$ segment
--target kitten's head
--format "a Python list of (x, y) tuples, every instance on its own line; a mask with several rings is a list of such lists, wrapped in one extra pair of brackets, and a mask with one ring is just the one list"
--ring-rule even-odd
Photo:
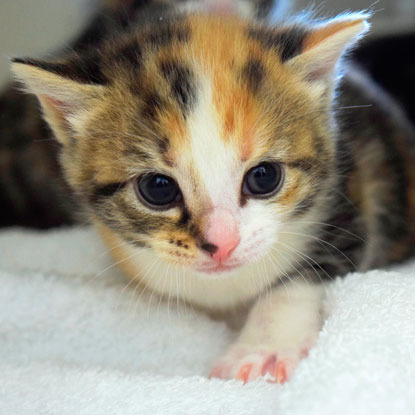
[[(171, 20), (163, 20), (104, 45), (98, 50), (52, 63), (14, 59), (13, 71), (40, 100), (46, 119), (63, 145), (62, 162), (68, 181), (85, 205), (94, 222), (122, 246), (124, 257), (149, 284), (162, 291), (162, 282), (169, 275), (177, 276), (196, 286), (199, 279), (210, 278), (214, 281), (232, 281), (233, 287), (245, 285), (250, 295), (273, 280), (295, 269), (309, 239), (302, 237), (311, 222), (321, 221), (325, 214), (324, 205), (335, 171), (335, 142), (330, 111), (339, 57), (368, 28), (363, 15), (349, 15), (319, 25), (299, 24), (269, 28), (235, 18), (193, 15)], [(211, 302), (226, 303), (228, 294), (219, 290)], [(200, 285), (197, 301), (204, 303), (208, 285)]]

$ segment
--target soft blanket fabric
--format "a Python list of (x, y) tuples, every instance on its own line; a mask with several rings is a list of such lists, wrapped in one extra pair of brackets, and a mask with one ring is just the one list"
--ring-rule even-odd
[(140, 296), (111, 264), (108, 254), (92, 229), (74, 229), (42, 233), (31, 233), (17, 230), (0, 233), (0, 415), (81, 414), (138, 414), (142, 415), (175, 414), (286, 414), (337, 414), (415, 414), (415, 264), (411, 263), (389, 270), (350, 275), (333, 283), (329, 289), (329, 317), (323, 328), (318, 342), (307, 359), (302, 362), (292, 380), (281, 387), (261, 380), (247, 385), (234, 381), (209, 380), (205, 377), (215, 359), (235, 335), (222, 323), (212, 321), (196, 311), (178, 306), (176, 302), (164, 303), (155, 298)]

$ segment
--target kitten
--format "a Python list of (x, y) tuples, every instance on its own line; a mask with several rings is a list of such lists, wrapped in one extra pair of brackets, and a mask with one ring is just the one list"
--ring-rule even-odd
[(272, 27), (232, 15), (232, 3), (227, 3), (225, 16), (206, 13), (163, 16), (80, 53), (52, 62), (14, 58), (12, 71), (40, 101), (44, 115), (63, 147), (61, 158), (67, 180), (126, 274), (160, 295), (170, 295), (203, 308), (227, 312), (243, 304), (253, 304), (238, 338), (212, 369), (211, 376), (249, 381), (268, 373), (280, 384), (290, 378), (297, 364), (315, 342), (322, 324), (321, 308), (325, 281), (357, 269), (364, 270), (398, 261), (414, 254), (415, 228), (415, 160), (413, 134), (396, 105), (364, 75), (353, 69), (342, 79), (342, 57), (368, 29), (366, 14), (349, 14), (324, 22), (289, 22)]

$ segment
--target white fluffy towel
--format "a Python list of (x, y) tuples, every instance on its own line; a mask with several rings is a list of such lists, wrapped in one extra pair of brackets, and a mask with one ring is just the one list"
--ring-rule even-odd
[(206, 376), (214, 361), (232, 340), (235, 335), (222, 323), (212, 321), (194, 310), (181, 308), (175, 303), (165, 304), (154, 298), (141, 298), (112, 265), (105, 249), (92, 229), (73, 229), (41, 233), (33, 233), (17, 230), (0, 233), (0, 415), (78, 415), (117, 414), (128, 415), (191, 414), (258, 415), (262, 414), (341, 415), (345, 414), (380, 415), (415, 415), (415, 264), (411, 263), (391, 270), (374, 271), (364, 274), (353, 274), (335, 281), (329, 289), (330, 314), (322, 330), (317, 344), (299, 367), (291, 381), (282, 386), (268, 383), (262, 380), (245, 385), (235, 381), (208, 380)]

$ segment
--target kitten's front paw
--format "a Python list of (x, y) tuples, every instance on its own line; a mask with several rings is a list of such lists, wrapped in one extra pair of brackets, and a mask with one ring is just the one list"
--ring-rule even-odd
[(302, 358), (306, 357), (308, 353), (308, 349), (304, 349), (299, 353), (292, 353), (276, 352), (269, 349), (263, 349), (254, 351), (247, 346), (240, 346), (230, 351), (224, 358), (219, 360), (210, 373), (210, 377), (215, 377), (225, 379), (236, 379), (241, 380), (245, 383), (256, 379), (259, 377), (267, 377), (269, 382), (273, 382), (281, 384), (290, 379), (295, 369)]
[(316, 342), (321, 325), (321, 307), (323, 292), (322, 286), (296, 283), (296, 284), (276, 290), (267, 299), (259, 300), (252, 310), (237, 340), (217, 363), (212, 370), (210, 376), (225, 379), (239, 379), (245, 383), (264, 376), (277, 383), (283, 383), (290, 379), (301, 359), (307, 356), (310, 349)]

